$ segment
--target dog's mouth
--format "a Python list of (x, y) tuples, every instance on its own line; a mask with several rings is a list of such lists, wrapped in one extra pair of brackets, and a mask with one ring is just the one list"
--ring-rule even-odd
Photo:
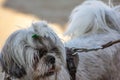
[(53, 65), (48, 69), (48, 73), (54, 73), (55, 71), (55, 65)]
[(56, 70), (55, 69), (55, 65), (51, 65), (49, 69), (48, 68), (48, 72), (45, 73), (44, 76), (50, 76), (54, 74)]
[(34, 76), (34, 80), (44, 79), (44, 78), (54, 75), (56, 71), (55, 65), (52, 65), (48, 67), (50, 68), (46, 71), (48, 72), (44, 72), (46, 73), (40, 75), (36, 75)]

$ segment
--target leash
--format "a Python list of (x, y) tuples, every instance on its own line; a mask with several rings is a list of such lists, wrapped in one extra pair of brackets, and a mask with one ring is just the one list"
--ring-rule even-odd
[(115, 41), (111, 41), (105, 44), (104, 44), (99, 48), (88, 49), (86, 48), (71, 48), (74, 53), (73, 55), (75, 55), (77, 51), (78, 52), (83, 52), (96, 51), (100, 49), (104, 49), (118, 43), (120, 43), (120, 39), (119, 39)]
[(76, 80), (76, 73), (79, 60), (78, 54), (76, 53), (81, 52), (83, 52), (96, 51), (100, 49), (104, 49), (109, 47), (115, 44), (120, 43), (120, 38), (119, 40), (113, 41), (111, 41), (103, 45), (99, 48), (92, 49), (80, 48), (70, 48), (66, 47), (65, 50), (66, 48), (67, 60), (67, 66), (69, 73), (71, 77), (71, 80)]

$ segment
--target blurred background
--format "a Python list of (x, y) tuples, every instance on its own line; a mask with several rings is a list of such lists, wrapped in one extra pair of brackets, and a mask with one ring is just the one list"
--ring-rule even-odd
[[(18, 29), (24, 28), (28, 27), (31, 23), (40, 20), (45, 20), (49, 22), (53, 27), (52, 27), (58, 34), (62, 34), (64, 30), (67, 25), (68, 19), (70, 14), (74, 7), (78, 5), (85, 0), (0, 0), (0, 48), (2, 47), (5, 41), (10, 34), (14, 31)], [(120, 0), (110, 0), (115, 4), (119, 4), (119, 2)], [(110, 1), (108, 0), (102, 0), (107, 3)]]

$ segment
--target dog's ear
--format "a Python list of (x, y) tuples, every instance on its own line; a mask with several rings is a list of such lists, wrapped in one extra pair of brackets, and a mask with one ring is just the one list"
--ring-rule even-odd
[(14, 61), (10, 61), (11, 63), (10, 62), (8, 67), (6, 67), (7, 65), (4, 59), (3, 58), (1, 52), (0, 54), (0, 61), (2, 68), (3, 72), (4, 72), (10, 75), (11, 76), (12, 76), (16, 78), (20, 78), (24, 76), (25, 74), (26, 76), (26, 72), (24, 67), (22, 66), (18, 66)]
[(8, 71), (6, 65), (6, 64), (3, 58), (2, 57), (2, 53), (0, 53), (0, 62), (2, 69), (3, 72), (7, 72)]
[(14, 63), (12, 64), (11, 65), (9, 71), (10, 76), (12, 76), (16, 78), (20, 78), (26, 75), (27, 74), (24, 67), (22, 66), (18, 66), (18, 65)]

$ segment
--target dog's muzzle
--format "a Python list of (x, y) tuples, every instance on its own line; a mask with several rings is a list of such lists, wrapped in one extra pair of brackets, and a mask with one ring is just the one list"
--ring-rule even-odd
[(53, 56), (49, 55), (46, 57), (46, 62), (51, 64), (55, 64), (55, 58)]

